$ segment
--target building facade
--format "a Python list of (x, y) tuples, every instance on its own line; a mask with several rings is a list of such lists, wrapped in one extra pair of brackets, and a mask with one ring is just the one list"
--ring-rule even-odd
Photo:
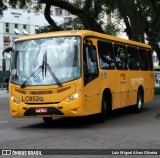
[[(19, 9), (15, 9), (9, 8), (9, 9), (3, 12), (3, 17), (0, 18), (0, 72), (2, 69), (2, 51), (6, 48), (12, 46), (14, 40), (22, 36), (24, 36), (34, 34), (36, 33), (36, 29), (38, 29), (38, 27), (49, 25), (44, 16), (44, 14), (40, 13), (29, 12), (25, 10)], [(65, 21), (64, 20), (63, 16), (52, 16), (52, 17), (55, 21), (57, 24), (61, 24)], [(9, 69), (9, 64), (7, 64), (7, 69)], [(7, 59), (7, 56), (6, 57)], [(8, 61), (9, 63), (9, 60)]]

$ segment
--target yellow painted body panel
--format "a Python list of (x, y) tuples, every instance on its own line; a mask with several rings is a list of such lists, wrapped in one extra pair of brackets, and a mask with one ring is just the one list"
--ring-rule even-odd
[[(101, 76), (105, 73), (107, 74), (107, 78), (105, 79), (102, 77), (101, 78), (101, 83), (100, 85), (102, 86), (101, 90), (103, 93), (103, 89), (108, 88), (111, 90), (112, 94), (113, 101), (112, 104), (112, 109), (115, 109), (125, 107), (127, 106), (136, 104), (137, 98), (137, 93), (139, 86), (142, 86), (144, 89), (144, 102), (147, 102), (152, 100), (154, 96), (154, 78), (152, 77), (153, 73), (154, 72), (148, 71), (131, 71), (125, 70), (127, 71), (121, 70), (123, 71), (115, 70), (109, 70), (107, 71), (101, 71)], [(125, 80), (124, 78), (125, 75)]]
[[(82, 116), (89, 115), (102, 112), (101, 111), (102, 95), (105, 89), (110, 89), (112, 97), (112, 110), (136, 104), (137, 98), (137, 91), (140, 85), (144, 90), (144, 103), (152, 100), (154, 96), (154, 78), (153, 71), (140, 71), (118, 70), (101, 70), (99, 66), (99, 76), (95, 79), (84, 86), (84, 80), (83, 82), (84, 74), (82, 66), (82, 75), (79, 79), (65, 83), (60, 88), (56, 85), (46, 86), (26, 86), (25, 88), (21, 89), (19, 85), (17, 85), (10, 83), (9, 90), (10, 88), (10, 97), (15, 96), (21, 103), (15, 104), (10, 98), (10, 108), (12, 117), (41, 117), (62, 116), (60, 117), (66, 116), (70, 117), (75, 116)], [(150, 46), (136, 42), (118, 38), (90, 31), (84, 30), (82, 31), (69, 31), (49, 33), (35, 35), (23, 37), (17, 40), (17, 41), (33, 39), (40, 38), (44, 38), (58, 36), (71, 36), (75, 35), (80, 36), (83, 38), (90, 35), (93, 42), (97, 49), (97, 39), (93, 37), (101, 38), (133, 45), (135, 45), (147, 48), (151, 48)], [(47, 108), (53, 107), (64, 114), (62, 115), (46, 115), (40, 114), (33, 116), (23, 116), (27, 109), (31, 108), (35, 109), (42, 108)], [(38, 101), (29, 100), (30, 96), (41, 97), (43, 97), (43, 101), (38, 100)], [(68, 99), (69, 96), (75, 94), (76, 92), (79, 96), (78, 98), (72, 101)], [(82, 53), (82, 60), (83, 58), (83, 51)], [(28, 100), (24, 100), (25, 97)], [(83, 60), (82, 63), (83, 66)]]
[(128, 40), (112, 36), (96, 32), (87, 30), (74, 30), (70, 31), (63, 31), (51, 32), (38, 34), (32, 35), (24, 36), (20, 38), (16, 39), (16, 41), (20, 41), (34, 39), (46, 38), (50, 37), (65, 36), (80, 36), (82, 37), (89, 36), (100, 37), (98, 38), (108, 39), (112, 41), (116, 41), (128, 44), (129, 43), (133, 45), (141, 46), (142, 47), (151, 48), (150, 46), (142, 43), (137, 42), (130, 40)]

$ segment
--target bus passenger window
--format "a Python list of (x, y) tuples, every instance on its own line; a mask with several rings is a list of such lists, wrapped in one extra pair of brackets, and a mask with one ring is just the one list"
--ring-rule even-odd
[(115, 69), (115, 64), (113, 50), (113, 46), (111, 42), (99, 41), (98, 42), (98, 47), (99, 61), (101, 69), (108, 69), (106, 70), (111, 69)]
[(135, 47), (128, 46), (127, 48), (128, 58), (128, 66), (130, 70), (139, 70), (139, 66), (138, 55), (138, 49)]
[(116, 44), (114, 45), (114, 49), (116, 64), (116, 68), (119, 70), (126, 70), (127, 68), (127, 61), (126, 46), (124, 45)]
[(139, 49), (139, 57), (140, 69), (143, 70), (148, 70), (148, 62), (147, 51), (144, 49)]

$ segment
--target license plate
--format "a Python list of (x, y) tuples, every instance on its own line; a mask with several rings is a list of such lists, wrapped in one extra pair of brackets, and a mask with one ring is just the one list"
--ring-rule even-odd
[(44, 101), (44, 97), (40, 96), (22, 96), (22, 101), (25, 102), (43, 102)]
[(47, 113), (48, 112), (47, 108), (36, 108), (35, 111), (37, 113)]

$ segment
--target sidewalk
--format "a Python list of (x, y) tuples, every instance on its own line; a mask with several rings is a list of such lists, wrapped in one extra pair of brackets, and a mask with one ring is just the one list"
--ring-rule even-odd
[(9, 98), (9, 93), (7, 93), (5, 89), (1, 90), (3, 89), (0, 89), (0, 98)]

